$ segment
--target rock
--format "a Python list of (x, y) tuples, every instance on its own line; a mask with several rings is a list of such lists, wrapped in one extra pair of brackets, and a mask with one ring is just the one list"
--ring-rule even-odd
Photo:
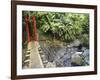
[(85, 49), (82, 55), (84, 56), (84, 65), (89, 65), (89, 50), (87, 49)]
[(85, 49), (83, 53), (83, 55), (89, 57), (89, 50), (87, 49)]
[(63, 62), (63, 65), (67, 67), (70, 67), (71, 65), (71, 61), (70, 56), (66, 56)]
[(79, 46), (81, 43), (78, 39), (74, 41), (73, 44), (75, 46)]
[(44, 65), (45, 64), (49, 62), (46, 60), (43, 61)]
[(41, 54), (44, 52), (42, 50), (38, 52)]
[(46, 65), (46, 68), (56, 67), (55, 63), (48, 62)]
[(74, 41), (69, 45), (67, 46), (69, 47), (76, 47), (80, 45), (81, 43), (78, 39)]
[(78, 65), (82, 65), (82, 57), (78, 54), (73, 54), (71, 57), (71, 63), (74, 63)]
[(74, 54), (80, 55), (83, 53), (81, 52), (77, 52)]

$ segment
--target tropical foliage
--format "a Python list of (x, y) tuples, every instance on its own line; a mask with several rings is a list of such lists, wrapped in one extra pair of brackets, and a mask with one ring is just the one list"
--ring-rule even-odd
[[(24, 25), (25, 25), (24, 17), (27, 15), (29, 15), (30, 19), (30, 27), (31, 29), (32, 23), (31, 18), (33, 15), (36, 16), (36, 19), (38, 31), (42, 33), (43, 34), (47, 34), (45, 35), (51, 36), (51, 38), (55, 39), (55, 38), (62, 41), (66, 42), (70, 42), (76, 40), (74, 39), (78, 39), (85, 45), (83, 46), (87, 46), (88, 48), (89, 42), (89, 14), (83, 13), (69, 13), (53, 12), (49, 12), (37, 11), (39, 12), (35, 11), (24, 11), (22, 12), (23, 16), (23, 30), (25, 29)], [(31, 35), (33, 31), (30, 29), (31, 33)]]

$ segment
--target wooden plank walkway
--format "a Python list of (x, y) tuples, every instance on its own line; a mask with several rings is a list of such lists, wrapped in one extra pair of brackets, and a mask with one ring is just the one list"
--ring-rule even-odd
[(28, 46), (28, 50), (30, 50), (30, 61), (29, 68), (43, 68), (44, 67), (38, 50), (39, 45), (37, 41), (32, 41), (30, 42), (29, 42)]

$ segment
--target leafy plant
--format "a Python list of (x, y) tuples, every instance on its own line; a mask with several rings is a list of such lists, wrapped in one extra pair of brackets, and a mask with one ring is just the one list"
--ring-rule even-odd
[[(43, 31), (41, 32), (49, 35), (55, 39), (55, 38), (61, 40), (65, 41), (66, 42), (70, 42), (76, 39), (78, 39), (82, 40), (82, 41), (84, 45), (88, 45), (88, 43), (86, 43), (89, 39), (88, 35), (89, 37), (89, 14), (83, 13), (67, 13), (49, 12), (37, 11), (39, 12), (33, 11), (23, 11), (23, 16), (27, 15), (27, 13), (30, 17), (30, 20), (33, 15), (37, 17), (36, 18), (37, 26), (38, 30)], [(23, 23), (25, 23), (24, 20)], [(31, 19), (30, 22), (31, 24)]]

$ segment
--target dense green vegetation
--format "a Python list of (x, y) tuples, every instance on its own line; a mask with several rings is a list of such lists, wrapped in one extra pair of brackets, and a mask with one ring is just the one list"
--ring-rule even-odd
[(66, 42), (70, 42), (75, 40), (78, 39), (81, 41), (84, 46), (89, 47), (89, 14), (82, 13), (84, 14), (76, 13), (66, 13), (50, 12), (40, 12), (34, 11), (36, 12), (32, 11), (24, 11), (22, 12), (23, 18), (23, 32), (25, 28), (24, 25), (25, 27), (25, 22), (24, 17), (27, 15), (29, 15), (30, 19), (30, 28), (31, 36), (33, 32), (31, 28), (32, 28), (32, 22), (31, 18), (33, 15), (36, 16), (36, 19), (38, 31), (41, 35), (49, 36), (53, 39), (55, 39)]

